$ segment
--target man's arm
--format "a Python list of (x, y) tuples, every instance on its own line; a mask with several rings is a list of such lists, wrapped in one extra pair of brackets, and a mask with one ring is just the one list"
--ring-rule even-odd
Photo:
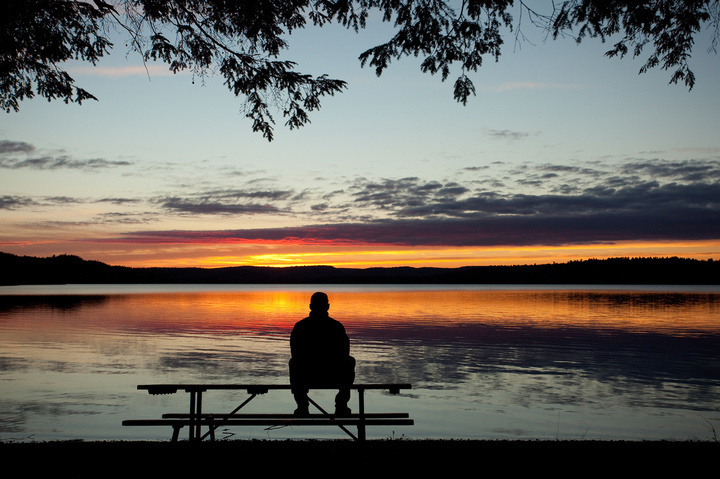
[(342, 342), (343, 352), (344, 356), (349, 356), (350, 354), (350, 343), (349, 338), (344, 327), (341, 323), (340, 327), (342, 332)]
[(293, 329), (290, 336), (290, 341), (291, 357), (296, 358), (298, 353), (297, 348), (297, 340), (296, 327), (293, 327)]

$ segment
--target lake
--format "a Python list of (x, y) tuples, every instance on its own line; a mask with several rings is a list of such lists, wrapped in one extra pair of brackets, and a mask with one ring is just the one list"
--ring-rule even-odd
[[(290, 329), (307, 314), (310, 294), (318, 289), (329, 293), (330, 315), (345, 325), (357, 363), (356, 382), (409, 382), (414, 388), (395, 396), (373, 391), (366, 392), (367, 410), (409, 412), (416, 426), (370, 428), (368, 438), (391, 438), (713, 440), (720, 425), (720, 286), (564, 286), (286, 285), (68, 285), (0, 287), (0, 441), (75, 439), (100, 440), (169, 439), (170, 428), (121, 427), (122, 419), (157, 418), (164, 412), (185, 412), (189, 406), (187, 394), (152, 396), (135, 388), (140, 383), (287, 383)], [(266, 429), (260, 427), (227, 429), (219, 436), (237, 439), (346, 438), (338, 429), (293, 427)], [(260, 396), (247, 406), (249, 412), (292, 412), (295, 403), (287, 390)], [(229, 412), (247, 396), (242, 392), (213, 391), (204, 395), (205, 410)], [(322, 391), (310, 395), (331, 410), (334, 392)]]

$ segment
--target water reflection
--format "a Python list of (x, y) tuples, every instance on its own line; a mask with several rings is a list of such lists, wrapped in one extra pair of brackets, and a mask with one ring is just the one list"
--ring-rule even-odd
[(4, 295), (0, 294), (0, 315), (6, 315), (14, 312), (21, 312), (25, 310), (71, 311), (80, 309), (85, 306), (99, 305), (108, 300), (109, 296), (81, 295), (58, 295), (46, 296), (24, 295)]
[[(415, 388), (402, 408), (416, 411), (415, 437), (547, 437), (557, 433), (558, 423), (598, 438), (667, 438), (674, 435), (700, 435), (706, 418), (714, 419), (720, 394), (720, 321), (718, 292), (590, 290), (477, 290), (379, 289), (351, 291), (346, 287), (330, 292), (331, 315), (342, 321), (351, 337), (359, 382), (411, 382)], [(95, 437), (115, 439), (131, 433), (118, 427), (121, 420), (134, 414), (144, 417), (171, 400), (137, 396), (135, 384), (151, 382), (287, 382), (288, 339), (293, 323), (306, 315), (310, 289), (201, 291), (120, 294), (0, 295), (0, 379), (3, 385), (0, 425), (1, 437), (29, 433), (44, 437)], [(283, 408), (288, 398), (279, 398), (268, 406)]]

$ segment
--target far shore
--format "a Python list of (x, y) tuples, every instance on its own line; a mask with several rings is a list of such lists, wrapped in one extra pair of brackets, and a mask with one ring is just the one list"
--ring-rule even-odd
[(436, 472), (481, 475), (499, 473), (516, 477), (541, 475), (582, 477), (603, 474), (656, 475), (680, 474), (687, 476), (706, 474), (720, 456), (720, 441), (617, 441), (431, 440), (387, 439), (359, 443), (349, 440), (236, 440), (196, 443), (187, 442), (99, 441), (0, 442), (0, 453), (8, 466), (14, 463), (35, 477), (46, 474), (68, 474), (72, 477), (175, 477), (186, 477), (190, 474), (211, 475), (241, 475), (261, 471), (268, 474), (304, 471), (314, 475), (347, 475), (358, 478), (358, 473), (386, 476), (390, 472), (409, 474), (419, 474)]
[(0, 252), (0, 285), (77, 284), (341, 284), (369, 285), (390, 284), (473, 284), (595, 284), (720, 285), (720, 261), (670, 257), (588, 259), (563, 263), (518, 265), (470, 266), (452, 268), (432, 267), (389, 267), (355, 268), (324, 266), (298, 266), (276, 267), (243, 266), (211, 268), (179, 267), (158, 267), (136, 268), (111, 265), (70, 255), (62, 255), (45, 258), (24, 257)]

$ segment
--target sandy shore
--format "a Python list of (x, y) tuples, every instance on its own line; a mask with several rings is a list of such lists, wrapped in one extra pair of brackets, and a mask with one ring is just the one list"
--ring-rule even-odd
[(493, 441), (459, 440), (372, 440), (362, 444), (347, 440), (287, 441), (240, 440), (197, 443), (114, 441), (93, 442), (75, 441), (25, 443), (0, 442), (0, 455), (7, 464), (20, 464), (21, 472), (35, 478), (40, 474), (59, 474), (63, 477), (186, 477), (190, 474), (209, 475), (244, 475), (250, 473), (294, 473), (296, 469), (324, 475), (344, 472), (355, 478), (358, 473), (381, 475), (385, 478), (386, 473), (418, 474), (433, 473), (473, 475), (498, 474), (517, 476), (548, 474), (557, 477), (629, 474), (645, 477), (658, 474), (706, 475), (709, 469), (714, 470), (720, 454), (720, 442), (684, 442), (662, 441), (635, 442), (621, 441)]

